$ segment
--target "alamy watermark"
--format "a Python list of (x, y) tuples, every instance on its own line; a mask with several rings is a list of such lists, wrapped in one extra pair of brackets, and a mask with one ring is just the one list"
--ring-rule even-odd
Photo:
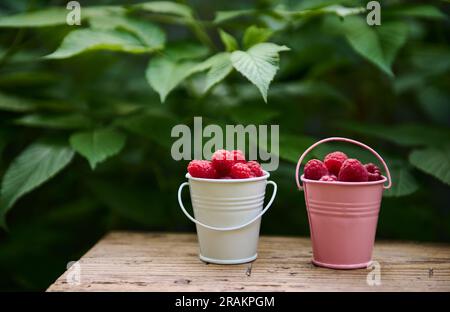
[[(377, 26), (381, 25), (381, 5), (379, 1), (370, 1), (365, 5), (368, 12), (366, 19), (368, 25), (371, 26), (377, 25)], [(66, 10), (70, 10), (66, 17), (66, 23), (71, 26), (76, 25), (81, 25), (81, 4), (77, 1), (69, 1), (66, 6)]]
[(277, 169), (279, 164), (279, 125), (225, 125), (224, 128), (216, 124), (209, 124), (204, 127), (202, 117), (194, 117), (193, 130), (183, 123), (172, 127), (171, 136), (178, 139), (172, 144), (171, 155), (174, 160), (210, 159), (212, 155), (216, 150), (223, 149), (231, 150), (238, 149), (247, 154), (249, 160), (254, 160), (259, 159), (263, 168), (268, 171), (273, 171)]
[(372, 270), (367, 274), (366, 279), (366, 281), (368, 286), (380, 286), (381, 284), (381, 266), (379, 262), (378, 261), (374, 261), (366, 268)]
[(66, 23), (71, 26), (76, 25), (81, 25), (81, 6), (79, 2), (77, 1), (69, 1), (66, 6), (66, 10), (70, 10), (66, 16)]
[(81, 283), (81, 266), (79, 262), (77, 261), (70, 261), (72, 262), (68, 262), (66, 267), (67, 269), (66, 280), (67, 284), (72, 285), (80, 285)]
[(377, 26), (381, 25), (381, 6), (379, 2), (380, 1), (369, 1), (366, 6), (366, 9), (369, 10), (366, 19), (368, 25), (371, 26), (377, 25)]

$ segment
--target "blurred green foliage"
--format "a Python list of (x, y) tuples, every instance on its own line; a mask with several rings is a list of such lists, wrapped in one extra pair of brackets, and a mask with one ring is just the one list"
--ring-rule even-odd
[[(0, 219), (4, 229), (0, 234), (0, 290), (44, 290), (65, 268), (67, 262), (77, 259), (105, 233), (113, 229), (164, 231), (193, 231), (194, 227), (179, 212), (175, 196), (178, 185), (184, 180), (186, 162), (175, 162), (170, 156), (172, 126), (179, 123), (192, 124), (194, 116), (204, 116), (204, 123), (227, 124), (280, 124), (280, 167), (272, 176), (280, 187), (275, 206), (263, 223), (262, 234), (308, 235), (308, 225), (302, 194), (296, 190), (293, 177), (295, 164), (300, 154), (318, 138), (337, 135), (359, 139), (372, 146), (387, 159), (393, 174), (393, 189), (385, 193), (378, 230), (378, 238), (450, 242), (450, 89), (449, 4), (441, 1), (382, 1), (381, 26), (368, 26), (365, 20), (366, 1), (312, 0), (209, 1), (205, 0), (170, 2), (89, 1), (89, 6), (81, 2), (81, 26), (66, 25), (66, 1), (27, 1), (5, 0), (0, 5), (0, 174), (1, 178)], [(352, 146), (330, 144), (313, 151), (318, 158), (335, 148), (367, 161), (373, 161), (370, 155)]]

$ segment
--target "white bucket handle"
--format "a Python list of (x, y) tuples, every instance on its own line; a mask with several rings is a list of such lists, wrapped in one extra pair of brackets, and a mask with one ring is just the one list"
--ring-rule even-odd
[(251, 224), (263, 216), (265, 212), (269, 209), (273, 202), (275, 198), (277, 191), (277, 184), (272, 181), (267, 181), (267, 184), (272, 184), (274, 189), (272, 196), (270, 200), (264, 209), (255, 217), (249, 221), (241, 225), (237, 226), (222, 228), (207, 225), (197, 220), (190, 215), (186, 210), (182, 202), (181, 194), (184, 187), (190, 183), (185, 182), (180, 185), (178, 192), (178, 200), (180, 207), (183, 212), (190, 220), (196, 224), (208, 229), (218, 231), (229, 231), (241, 229)]
[(368, 150), (381, 162), (384, 167), (387, 177), (388, 185), (383, 185), (384, 189), (389, 189), (392, 184), (390, 172), (386, 163), (382, 157), (374, 150), (368, 146), (358, 141), (346, 138), (340, 137), (331, 137), (319, 141), (310, 146), (301, 156), (297, 164), (296, 169), (295, 177), (297, 185), (299, 190), (304, 190), (299, 180), (299, 172), (301, 164), (303, 160), (309, 152), (317, 146), (323, 143), (331, 141), (336, 141), (347, 142), (355, 144)]

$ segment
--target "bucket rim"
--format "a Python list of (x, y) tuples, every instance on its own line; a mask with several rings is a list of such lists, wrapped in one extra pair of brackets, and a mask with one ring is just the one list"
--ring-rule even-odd
[(264, 174), (263, 176), (251, 178), (239, 179), (219, 179), (199, 178), (193, 177), (188, 173), (184, 176), (190, 180), (205, 182), (218, 183), (239, 183), (252, 182), (266, 180), (270, 177), (270, 173), (264, 170), (263, 169)]
[(306, 183), (321, 184), (335, 185), (352, 186), (367, 186), (381, 184), (385, 184), (383, 183), (387, 181), (387, 179), (383, 174), (381, 180), (374, 181), (360, 182), (354, 182), (334, 181), (325, 181), (313, 180), (304, 178), (304, 175), (301, 175), (301, 181)]

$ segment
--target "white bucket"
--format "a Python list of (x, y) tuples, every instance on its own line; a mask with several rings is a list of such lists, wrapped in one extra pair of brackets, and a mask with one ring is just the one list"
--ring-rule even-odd
[[(211, 179), (195, 178), (187, 174), (188, 182), (181, 184), (178, 193), (178, 199), (181, 209), (188, 218), (196, 224), (198, 238), (200, 249), (200, 259), (208, 263), (225, 264), (236, 264), (249, 262), (257, 259), (257, 250), (261, 217), (269, 208), (273, 202), (277, 191), (277, 186), (275, 182), (266, 180), (270, 177), (269, 172), (264, 172), (264, 176), (246, 179)], [(195, 219), (187, 212), (182, 202), (181, 196), (182, 190), (186, 185), (189, 185), (192, 204)], [(272, 197), (263, 210), (266, 184), (272, 184), (274, 188)]]

